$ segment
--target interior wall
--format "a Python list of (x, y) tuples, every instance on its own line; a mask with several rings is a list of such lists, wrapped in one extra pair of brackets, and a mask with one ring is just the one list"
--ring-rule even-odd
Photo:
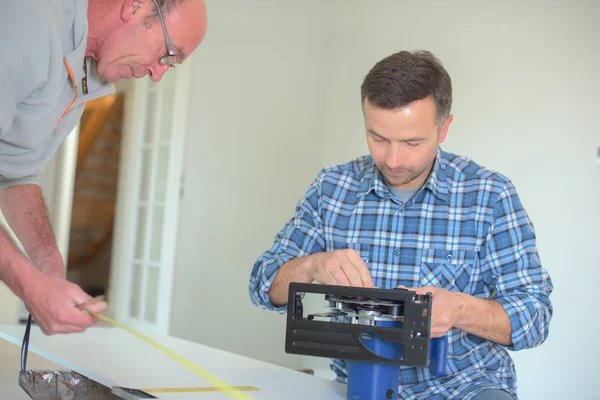
[(318, 169), (317, 152), (322, 135), (323, 106), (321, 93), (326, 84), (322, 48), (324, 22), (321, 16), (319, 2), (234, 0), (225, 2), (208, 0), (209, 25), (207, 36), (193, 59), (193, 77), (191, 82), (183, 193), (174, 285), (174, 302), (172, 314), (172, 334), (286, 366), (298, 366), (299, 358), (284, 355), (285, 317), (259, 310), (249, 303), (248, 280), (253, 263), (262, 251), (267, 248)]
[(600, 307), (594, 297), (600, 256), (598, 239), (600, 188), (596, 155), (600, 134), (594, 117), (600, 107), (600, 82), (596, 70), (600, 63), (599, 32), (600, 3), (593, 0), (475, 2), (467, 0), (444, 1), (396, 2), (381, 0), (279, 1), (255, 0), (207, 1), (209, 16), (208, 36), (195, 55), (186, 148), (184, 196), (182, 203), (172, 325), (172, 334), (278, 364), (327, 370), (327, 360), (284, 355), (285, 317), (252, 308), (247, 291), (249, 274), (255, 258), (269, 247), (275, 234), (293, 213), (296, 204), (322, 165), (344, 162), (366, 153), (359, 96), (360, 82), (375, 62), (397, 50), (422, 48), (435, 52), (452, 75), (454, 91), (453, 123), (443, 148), (467, 156), (512, 178), (536, 227), (540, 254), (555, 283), (553, 299), (555, 312), (547, 342), (540, 348), (514, 353), (521, 399), (593, 398), (593, 376), (600, 376), (600, 367), (594, 358), (600, 349), (593, 336), (599, 327)]
[[(503, 173), (512, 179), (536, 228), (540, 255), (554, 282), (554, 314), (548, 339), (542, 347), (512, 354), (516, 363), (520, 397), (526, 399), (596, 398), (592, 377), (600, 375), (600, 366), (596, 361), (600, 346), (594, 335), (600, 325), (600, 305), (595, 299), (595, 286), (599, 279), (600, 241), (600, 179), (596, 153), (600, 142), (600, 130), (595, 116), (600, 108), (598, 66), (600, 62), (600, 1), (515, 1), (493, 2), (453, 1), (451, 7), (440, 1), (398, 2), (380, 1), (336, 1), (337, 20), (331, 32), (332, 52), (330, 56), (324, 142), (321, 148), (322, 163), (341, 162), (366, 152), (359, 98), (359, 83), (375, 62), (400, 49), (429, 49), (441, 59), (451, 75), (454, 89), (453, 122), (443, 147)], [(310, 363), (323, 366), (323, 360), (312, 359)]]

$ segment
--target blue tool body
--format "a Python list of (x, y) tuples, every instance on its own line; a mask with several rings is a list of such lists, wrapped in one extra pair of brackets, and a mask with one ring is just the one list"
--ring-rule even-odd
[[(347, 400), (380, 399), (398, 399), (397, 393), (399, 382), (400, 366), (393, 364), (380, 364), (376, 363), (352, 360), (348, 360), (347, 395)], [(399, 343), (391, 343), (386, 341), (375, 334), (367, 333), (363, 333), (359, 336), (362, 344), (375, 354), (381, 357), (391, 359), (397, 359), (403, 355), (403, 344)], [(389, 321), (380, 321), (375, 325), (392, 327), (401, 325), (401, 322)]]
[[(397, 400), (402, 392), (400, 377), (402, 367), (428, 368), (431, 377), (442, 377), (446, 374), (447, 336), (431, 339), (432, 293), (419, 294), (410, 290), (399, 288), (391, 289), (367, 288), (291, 282), (289, 288), (286, 333), (286, 352), (290, 353), (346, 360), (347, 366), (347, 400)], [(302, 299), (307, 293), (324, 294), (329, 311), (305, 314)]]
[[(400, 366), (396, 364), (386, 364), (352, 360), (348, 360), (347, 395), (347, 400), (398, 400)], [(399, 343), (388, 342), (375, 334), (369, 333), (361, 333), (360, 338), (361, 343), (368, 349), (380, 357), (392, 360), (402, 360), (403, 344)], [(431, 374), (437, 377), (445, 376), (445, 372), (447, 349), (447, 336), (430, 340), (430, 362), (429, 369)], [(403, 323), (395, 321), (377, 321), (374, 326), (401, 327)]]

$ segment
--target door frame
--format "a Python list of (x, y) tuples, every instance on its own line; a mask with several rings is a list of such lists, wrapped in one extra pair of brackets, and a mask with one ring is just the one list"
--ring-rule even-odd
[(136, 181), (137, 177), (141, 177), (141, 151), (144, 123), (146, 119), (146, 102), (148, 90), (149, 78), (134, 80), (126, 93), (124, 106), (121, 154), (117, 193), (108, 296), (108, 313), (120, 321), (138, 329), (146, 329), (166, 334), (170, 333), (174, 273), (175, 267), (184, 154), (192, 57), (169, 73), (175, 73), (173, 111), (171, 119), (172, 130), (171, 134), (172, 142), (169, 159), (171, 164), (167, 178), (167, 195), (164, 206), (163, 240), (161, 253), (163, 262), (161, 266), (155, 323), (151, 324), (140, 319), (131, 318), (129, 312), (133, 273), (133, 258), (137, 219), (136, 215), (140, 180)]

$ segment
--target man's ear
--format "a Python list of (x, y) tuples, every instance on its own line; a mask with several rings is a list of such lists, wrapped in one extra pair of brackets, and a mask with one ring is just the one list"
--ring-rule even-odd
[(440, 131), (439, 139), (439, 143), (443, 143), (446, 137), (449, 127), (453, 120), (453, 115), (450, 114), (444, 123)]
[(144, 0), (124, 0), (123, 3), (121, 13), (121, 19), (125, 22), (129, 22), (134, 18), (135, 14), (139, 12), (142, 8), (144, 4)]

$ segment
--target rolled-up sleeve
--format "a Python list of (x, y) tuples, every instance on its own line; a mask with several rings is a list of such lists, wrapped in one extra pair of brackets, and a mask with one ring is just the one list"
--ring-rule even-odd
[(499, 196), (494, 209), (494, 220), (484, 246), (485, 255), (481, 260), (489, 265), (494, 272), (495, 280), (493, 298), (505, 308), (510, 320), (512, 331), (512, 344), (505, 347), (510, 350), (520, 350), (535, 347), (543, 343), (548, 336), (550, 320), (554, 311), (549, 297), (554, 287), (548, 272), (542, 265), (536, 244), (536, 236), (534, 228), (522, 204), (512, 183), (507, 182)]
[(6, 178), (0, 175), (0, 191), (7, 188), (14, 186), (24, 185), (31, 184), (41, 186), (41, 177), (39, 173), (37, 174), (31, 175), (13, 179)]
[[(12, 73), (12, 68), (7, 68), (2, 64), (0, 64), (0, 153), (0, 157), (3, 161), (0, 165), (6, 164), (11, 156), (3, 146), (2, 139), (7, 132), (11, 130), (17, 109), (18, 97), (12, 81), (18, 79)], [(13, 186), (31, 184), (40, 185), (40, 173), (14, 178), (10, 178), (3, 175), (4, 171), (0, 167), (0, 190)]]
[[(12, 145), (8, 145), (4, 142), (8, 134), (16, 129), (15, 117), (24, 110), (19, 109), (19, 104), (30, 96), (40, 87), (45, 84), (48, 77), (51, 38), (47, 33), (49, 25), (47, 11), (47, 7), (37, 7), (31, 9), (32, 1), (7, 2), (0, 15), (0, 52), (6, 56), (0, 57), (0, 190), (13, 186), (28, 184), (40, 185), (40, 172), (32, 173), (24, 173), (17, 167), (21, 164), (15, 162), (19, 152), (11, 149)], [(40, 108), (36, 107), (29, 107), (30, 110)], [(31, 133), (23, 131), (24, 135)]]
[(322, 222), (320, 214), (320, 190), (319, 177), (311, 185), (296, 207), (295, 214), (277, 234), (271, 247), (258, 258), (253, 267), (250, 278), (249, 291), (251, 302), (260, 308), (285, 313), (287, 309), (286, 305), (277, 307), (271, 303), (268, 292), (280, 267), (290, 260), (323, 251), (325, 247)]

